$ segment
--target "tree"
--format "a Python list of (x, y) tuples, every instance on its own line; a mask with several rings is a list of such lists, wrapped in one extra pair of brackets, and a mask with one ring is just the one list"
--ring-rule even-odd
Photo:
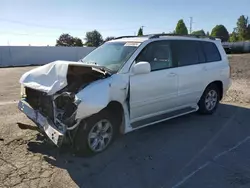
[(234, 30), (230, 35), (229, 42), (236, 42), (240, 39), (239, 38), (236, 32)]
[(82, 40), (79, 38), (75, 37), (75, 38), (72, 36), (68, 34), (64, 34), (60, 35), (60, 36), (58, 40), (56, 40), (56, 46), (69, 46), (67, 47), (74, 46), (83, 46)]
[(143, 30), (141, 26), (138, 31), (137, 37), (138, 36), (143, 36)]
[(102, 35), (96, 30), (91, 31), (86, 33), (86, 39), (85, 37), (86, 43), (85, 42), (86, 46), (92, 47), (96, 47), (100, 46), (103, 42), (103, 40)]
[(56, 40), (56, 46), (73, 46), (74, 42), (74, 39), (71, 35), (67, 34), (61, 34), (58, 40)]
[(250, 38), (250, 24), (248, 23), (249, 21), (248, 22), (248, 17), (246, 17), (243, 15), (241, 15), (238, 20), (237, 22), (236, 33), (238, 34), (238, 38), (240, 41), (249, 40)]
[(222, 42), (228, 41), (229, 37), (229, 34), (227, 30), (224, 25), (217, 25), (212, 29), (211, 36), (218, 38), (220, 38)]
[(184, 19), (182, 19), (178, 21), (175, 31), (175, 34), (184, 35), (188, 35), (188, 31), (186, 26), (183, 20)]
[(72, 46), (77, 46), (82, 47), (83, 45), (83, 43), (81, 39), (76, 37), (74, 39), (74, 45)]
[(112, 36), (108, 36), (107, 38), (106, 36), (105, 42), (115, 39), (116, 38)]
[(205, 30), (196, 30), (198, 31), (193, 31), (192, 34), (193, 35), (205, 36), (206, 35), (204, 31)]
[(209, 30), (208, 32), (207, 30), (206, 36), (210, 36)]
[(175, 30), (171, 32), (168, 33), (171, 34), (176, 34)]

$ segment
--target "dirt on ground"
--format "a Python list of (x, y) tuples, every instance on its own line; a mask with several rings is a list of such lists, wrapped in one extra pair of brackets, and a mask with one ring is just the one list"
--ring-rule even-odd
[[(203, 116), (192, 114), (133, 132), (120, 138), (106, 151), (91, 158), (78, 158), (66, 148), (57, 148), (36, 130), (35, 125), (16, 109), (20, 93), (20, 86), (18, 81), (21, 75), (34, 67), (4, 68), (0, 69), (0, 183), (0, 187), (30, 188), (39, 187), (85, 187), (89, 188), (102, 187), (136, 188), (179, 187), (209, 187), (218, 187), (222, 188), (239, 187), (250, 187), (249, 161), (246, 156), (250, 157), (249, 146), (246, 150), (242, 147), (247, 143), (249, 137), (250, 107), (250, 54), (230, 55), (229, 59), (232, 72), (233, 83), (214, 116)], [(237, 150), (238, 159), (241, 164), (236, 167), (232, 167), (233, 161), (232, 151)], [(30, 129), (24, 129), (29, 126), (33, 127)]]
[(228, 102), (243, 103), (250, 103), (250, 56), (249, 54), (245, 54), (243, 55), (233, 55), (229, 56), (230, 63), (231, 69), (231, 76), (233, 80), (233, 81), (232, 85), (225, 98), (224, 97), (224, 101)]

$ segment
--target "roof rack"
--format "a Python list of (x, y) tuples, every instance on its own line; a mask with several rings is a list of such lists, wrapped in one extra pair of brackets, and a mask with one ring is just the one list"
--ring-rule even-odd
[(114, 38), (115, 39), (127, 38), (140, 37), (148, 37), (148, 39), (152, 39), (159, 38), (162, 36), (178, 36), (187, 37), (202, 38), (208, 38), (212, 40), (216, 40), (216, 38), (211, 36), (197, 35), (188, 34), (188, 35), (175, 34), (169, 33), (167, 34), (163, 33), (161, 34), (153, 34), (138, 36), (122, 36)]
[(122, 36), (114, 38), (115, 39), (127, 38), (138, 37), (136, 36)]
[(216, 38), (214, 37), (209, 36), (197, 35), (193, 35), (191, 34), (187, 35), (173, 34), (153, 34), (149, 36), (149, 39), (160, 38), (158, 37), (165, 36), (180, 36), (187, 37), (202, 38), (208, 38), (212, 40), (216, 40)]
[(135, 36), (124, 36), (116, 37), (115, 39), (127, 38), (131, 38), (136, 37), (134, 38), (139, 37), (148, 37), (152, 35), (145, 35), (137, 36), (133, 35)]

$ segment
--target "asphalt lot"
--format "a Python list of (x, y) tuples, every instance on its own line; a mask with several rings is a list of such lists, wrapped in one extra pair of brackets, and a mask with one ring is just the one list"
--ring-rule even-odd
[[(32, 67), (14, 68), (0, 68), (0, 187), (59, 187), (114, 188), (152, 188), (173, 187), (196, 188), (216, 187), (221, 188), (250, 187), (250, 113), (249, 86), (249, 76), (242, 73), (250, 71), (250, 55), (245, 56), (237, 56), (230, 60), (233, 66), (234, 74), (234, 84), (214, 115), (210, 116), (202, 116), (195, 113), (135, 131), (120, 138), (106, 151), (92, 158), (81, 158), (74, 156), (66, 147), (59, 150), (34, 130), (24, 130), (19, 128), (20, 125), (35, 125), (17, 110), (17, 106), (20, 90), (18, 80), (23, 73)], [(241, 69), (233, 63), (240, 61), (244, 62)]]

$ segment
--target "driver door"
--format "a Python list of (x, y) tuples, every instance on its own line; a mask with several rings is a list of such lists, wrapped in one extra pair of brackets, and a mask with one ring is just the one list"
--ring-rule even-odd
[(141, 52), (136, 59), (135, 62), (136, 63), (143, 61), (149, 62), (151, 66), (151, 72), (146, 74), (138, 74), (136, 75), (131, 72), (130, 81), (130, 113), (131, 123), (146, 119), (153, 117), (157, 115), (163, 114), (170, 110), (174, 108), (176, 104), (177, 95), (178, 91), (178, 77), (176, 69), (177, 69), (173, 62), (171, 50), (169, 41), (156, 41), (147, 45)]

